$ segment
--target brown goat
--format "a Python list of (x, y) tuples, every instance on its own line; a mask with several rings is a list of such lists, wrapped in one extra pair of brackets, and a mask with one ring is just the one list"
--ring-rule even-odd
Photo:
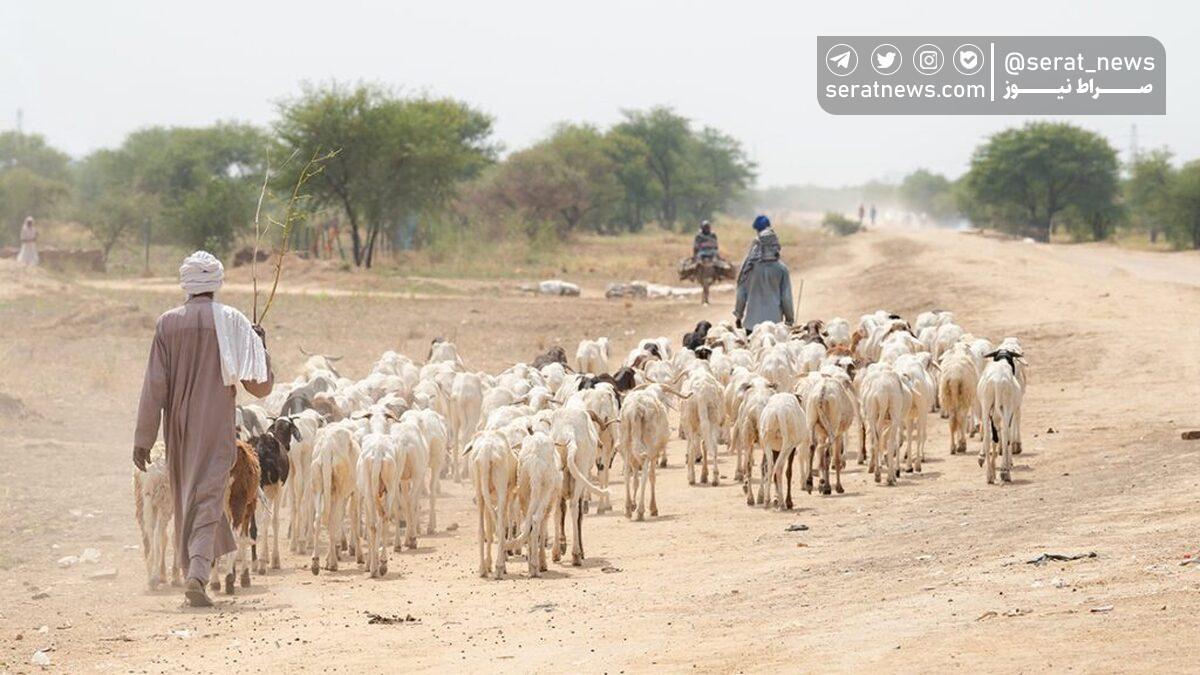
[[(241, 585), (247, 588), (250, 584), (249, 565), (245, 563), (246, 551), (252, 542), (251, 530), (257, 505), (261, 474), (261, 469), (255, 449), (247, 442), (236, 440), (235, 461), (231, 471), (226, 493), (226, 514), (234, 533), (237, 544), (236, 551), (228, 555), (230, 562), (229, 570), (225, 577), (225, 593), (231, 596), (234, 592), (234, 581), (237, 575), (237, 567), (241, 564)], [(214, 589), (219, 589), (218, 564), (213, 564), (212, 585)]]

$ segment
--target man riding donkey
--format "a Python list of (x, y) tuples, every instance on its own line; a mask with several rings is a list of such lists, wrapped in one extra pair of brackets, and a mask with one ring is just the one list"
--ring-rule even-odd
[(733, 278), (733, 268), (729, 262), (720, 257), (717, 236), (708, 220), (703, 220), (694, 240), (692, 257), (681, 261), (679, 272), (680, 280), (694, 280), (702, 285), (702, 304), (709, 305), (709, 288), (717, 280)]
[(235, 551), (235, 539), (224, 507), (226, 486), (235, 460), (235, 403), (237, 382), (258, 398), (271, 393), (273, 376), (265, 344), (265, 332), (236, 309), (216, 302), (213, 296), (224, 280), (222, 262), (205, 251), (197, 251), (185, 259), (180, 268), (180, 285), (189, 297), (183, 305), (168, 311), (158, 318), (142, 389), (134, 442), (133, 463), (144, 472), (158, 434), (161, 414), (169, 478), (174, 500), (174, 526), (177, 563), (187, 571), (185, 598), (190, 605), (204, 607), (213, 605), (204, 588), (213, 564), (220, 556)]

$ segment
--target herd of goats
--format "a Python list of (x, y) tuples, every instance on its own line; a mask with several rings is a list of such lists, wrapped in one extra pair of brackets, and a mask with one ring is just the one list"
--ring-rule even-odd
[[(878, 481), (893, 485), (904, 472), (921, 471), (930, 413), (949, 419), (951, 454), (966, 452), (968, 436), (980, 435), (979, 462), (989, 483), (1010, 480), (1013, 454), (1020, 453), (1021, 402), (1026, 384), (1022, 347), (1014, 337), (997, 344), (964, 331), (947, 311), (924, 312), (912, 324), (886, 311), (863, 315), (856, 326), (841, 318), (795, 326), (763, 322), (748, 332), (727, 323), (700, 322), (676, 350), (668, 338), (644, 339), (610, 375), (608, 339), (586, 340), (579, 345), (573, 370), (561, 346), (495, 375), (468, 371), (454, 343), (436, 339), (423, 366), (394, 351), (385, 352), (363, 380), (342, 377), (331, 357), (310, 354), (303, 375), (256, 404), (238, 406), (237, 453), (227, 493), (227, 510), (239, 547), (212, 571), (215, 589), (225, 568), (225, 592), (232, 594), (239, 567), (242, 586), (249, 585), (248, 552), (258, 574), (280, 566), (280, 510), (287, 503), (291, 516), (286, 536), (294, 554), (311, 553), (311, 572), (319, 574), (322, 537), (326, 543), (324, 570), (336, 570), (345, 550), (374, 577), (387, 574), (389, 548), (415, 547), (422, 520), (429, 535), (435, 533), (441, 481), (469, 478), (478, 515), (479, 574), (501, 578), (506, 574), (506, 559), (525, 550), (530, 577), (547, 570), (546, 548), (557, 562), (567, 552), (566, 520), (570, 515), (573, 565), (582, 564), (582, 519), (595, 499), (597, 513), (612, 510), (608, 484), (616, 456), (622, 460), (627, 518), (657, 517), (656, 468), (666, 466), (672, 410), (676, 411), (689, 484), (720, 482), (716, 459), (720, 443), (736, 458), (735, 481), (742, 482), (747, 504), (791, 509), (793, 464), (799, 458), (800, 482), (807, 492), (842, 493), (841, 477), (849, 436), (858, 432), (858, 459)], [(165, 580), (172, 501), (161, 443), (146, 474), (134, 471), (134, 493), (151, 588)], [(546, 542), (547, 521), (554, 520), (554, 540)]]

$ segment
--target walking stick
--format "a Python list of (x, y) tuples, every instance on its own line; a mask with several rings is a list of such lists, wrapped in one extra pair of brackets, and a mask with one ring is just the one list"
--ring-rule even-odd
[(799, 284), (794, 311), (795, 316), (799, 318), (799, 311), (804, 285), (804, 281), (801, 277)]

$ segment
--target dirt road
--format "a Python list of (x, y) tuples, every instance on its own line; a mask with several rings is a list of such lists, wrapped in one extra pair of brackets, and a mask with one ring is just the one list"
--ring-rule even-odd
[[(56, 667), (69, 671), (287, 670), (640, 671), (983, 670), (1188, 671), (1196, 668), (1191, 639), (1200, 633), (1200, 565), (1181, 565), (1184, 554), (1200, 550), (1200, 442), (1180, 441), (1180, 430), (1200, 426), (1200, 288), (1183, 278), (1129, 272), (1143, 263), (1116, 249), (1075, 257), (1077, 250), (938, 232), (894, 233), (876, 231), (805, 253), (802, 317), (856, 316), (881, 307), (909, 316), (934, 306), (953, 310), (967, 330), (991, 337), (1020, 336), (1032, 366), (1024, 415), (1025, 453), (1018, 456), (1013, 485), (988, 487), (973, 455), (949, 457), (945, 423), (933, 417), (926, 469), (891, 488), (877, 486), (851, 459), (841, 497), (800, 496), (790, 514), (747, 507), (724, 455), (722, 487), (687, 487), (678, 441), (670, 447), (671, 466), (659, 478), (660, 517), (633, 524), (617, 513), (585, 517), (585, 566), (553, 566), (545, 579), (526, 580), (521, 560), (510, 563), (510, 579), (498, 582), (476, 578), (475, 513), (463, 487), (451, 486), (438, 523), (458, 527), (421, 540), (418, 550), (396, 555), (385, 580), (370, 580), (351, 566), (313, 578), (298, 556), (211, 612), (180, 609), (176, 590), (146, 593), (128, 489), (128, 437), (146, 341), (145, 320), (172, 298), (130, 293), (126, 319), (66, 322), (55, 298), (25, 297), (0, 310), (0, 390), (25, 402), (27, 418), (0, 417), (0, 522), (4, 534), (0, 565), (0, 670), (27, 671), (33, 650), (49, 647)], [(409, 310), (475, 317), (459, 329), (468, 361), (506, 327), (529, 340), (528, 323), (568, 344), (584, 335), (614, 334), (623, 348), (637, 335), (677, 335), (699, 318), (722, 319), (728, 307), (702, 312), (681, 303), (621, 308), (620, 303), (461, 298), (411, 302)], [(368, 299), (319, 300), (325, 318), (272, 333), (292, 345), (309, 332), (326, 345), (353, 345), (347, 366), (359, 375), (382, 349), (398, 346), (422, 357), (412, 328), (373, 332)], [(54, 561), (91, 545), (102, 551), (101, 563), (59, 569)], [(1096, 553), (1094, 558), (1035, 566), (1024, 561), (1042, 553)], [(367, 611), (417, 619), (397, 625), (367, 625)], [(516, 353), (510, 338), (507, 360), (526, 360), (543, 345), (525, 344)], [(115, 580), (86, 580), (83, 574), (106, 566), (120, 571)], [(507, 355), (490, 351), (477, 367), (497, 367)], [(418, 325), (424, 331), (446, 329), (436, 316)], [(280, 359), (286, 377), (299, 359)]]

